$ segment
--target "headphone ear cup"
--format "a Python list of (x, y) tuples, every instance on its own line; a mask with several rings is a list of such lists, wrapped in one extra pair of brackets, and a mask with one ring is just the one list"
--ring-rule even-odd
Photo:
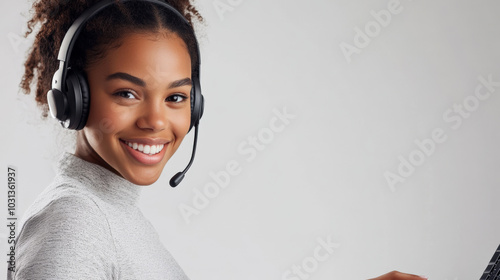
[(194, 84), (193, 86), (190, 93), (190, 107), (191, 113), (190, 126), (188, 133), (191, 130), (194, 125), (195, 121), (195, 110), (196, 94), (196, 90)]
[(79, 72), (74, 73), (77, 77), (79, 81), (81, 92), (81, 115), (80, 120), (77, 127), (74, 129), (78, 130), (82, 130), (85, 125), (87, 121), (89, 113), (90, 105), (90, 93), (86, 77), (81, 73)]
[(68, 118), (69, 124), (66, 125), (67, 128), (72, 129), (78, 130), (82, 129), (85, 125), (88, 115), (89, 109), (90, 97), (87, 83), (85, 78), (80, 72), (72, 70), (68, 72), (68, 75), (66, 79), (67, 90), (68, 110)]
[(195, 78), (193, 80), (193, 86), (191, 92), (191, 122), (189, 131), (194, 126), (198, 124), (203, 114), (204, 106), (204, 99), (201, 93), (200, 82), (199, 84), (199, 79)]
[(193, 125), (193, 116), (194, 110), (195, 98), (195, 92), (196, 90), (194, 86), (193, 86), (190, 93), (190, 104), (191, 118), (191, 122), (190, 129)]

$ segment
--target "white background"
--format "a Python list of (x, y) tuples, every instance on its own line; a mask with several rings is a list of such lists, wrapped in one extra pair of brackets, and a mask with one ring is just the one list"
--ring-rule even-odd
[[(389, 0), (355, 1), (340, 0), (286, 1), (199, 0), (197, 6), (207, 22), (198, 29), (202, 54), (202, 86), (206, 101), (205, 114), (201, 122), (197, 157), (185, 180), (175, 190), (168, 186), (168, 179), (188, 163), (193, 135), (187, 138), (156, 184), (144, 188), (140, 203), (144, 213), (157, 229), (161, 239), (191, 279), (284, 279), (283, 274), (294, 265), (311, 265), (318, 239), (329, 239), (341, 245), (308, 273), (307, 279), (366, 279), (394, 270), (426, 275), (435, 280), (479, 279), (500, 240), (500, 171), (500, 86), (486, 100), (480, 100), (459, 126), (442, 115), (467, 100), (472, 107), (479, 76), (500, 82), (500, 2), (491, 0), (475, 1), (454, 0), (428, 1), (400, 0), (400, 13), (392, 14), (390, 22), (372, 35), (369, 44), (350, 56), (350, 64), (339, 46), (343, 43), (355, 45), (356, 26), (362, 30), (375, 19), (370, 12), (388, 8)], [(65, 136), (53, 119), (41, 120), (32, 96), (24, 96), (18, 88), (26, 52), (33, 38), (23, 39), (30, 4), (25, 1), (3, 1), (0, 36), (2, 100), (0, 104), (1, 118), (1, 178), (5, 182), (7, 165), (18, 167), (18, 218), (52, 179), (54, 161), (63, 150), (71, 151), (71, 136)], [(197, 214), (185, 219), (179, 209), (182, 204), (193, 207), (196, 191), (202, 192), (212, 180), (209, 172), (221, 172), (232, 159), (240, 165), (241, 173), (230, 177), (230, 183)], [(434, 129), (442, 129), (446, 141), (439, 143), (414, 171), (391, 189), (384, 175), (385, 171), (397, 174), (401, 159), (420, 153), (415, 141), (431, 138)], [(283, 109), (295, 116), (283, 130), (269, 137), (269, 122)], [(248, 138), (259, 136), (269, 140), (253, 159), (238, 149), (239, 144), (249, 148)], [(6, 220), (6, 182), (2, 184), (0, 208)], [(3, 225), (0, 237), (2, 252), (7, 250), (6, 229)], [(232, 9), (219, 14), (214, 5), (226, 2)]]

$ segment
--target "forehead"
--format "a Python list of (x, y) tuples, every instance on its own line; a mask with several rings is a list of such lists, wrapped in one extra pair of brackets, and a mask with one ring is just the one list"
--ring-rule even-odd
[(144, 78), (152, 75), (167, 74), (173, 78), (179, 78), (190, 77), (191, 73), (191, 61), (189, 53), (185, 43), (181, 38), (174, 33), (163, 33), (159, 34), (141, 33), (131, 33), (126, 35), (121, 39), (118, 47), (108, 49), (103, 57), (93, 65), (89, 67), (88, 71), (96, 71), (105, 74), (109, 74), (117, 72), (125, 72), (138, 77)]

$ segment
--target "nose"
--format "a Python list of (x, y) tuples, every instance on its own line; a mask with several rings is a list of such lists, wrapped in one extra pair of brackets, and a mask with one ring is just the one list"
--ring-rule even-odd
[(167, 109), (164, 103), (154, 102), (150, 102), (144, 105), (140, 110), (142, 111), (139, 118), (137, 120), (137, 126), (141, 129), (145, 130), (149, 130), (155, 132), (161, 131), (165, 129), (168, 123), (167, 116)]

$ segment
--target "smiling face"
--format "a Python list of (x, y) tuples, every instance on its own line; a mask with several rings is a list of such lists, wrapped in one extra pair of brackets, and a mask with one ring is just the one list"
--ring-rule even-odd
[(93, 163), (99, 164), (131, 182), (140, 185), (150, 185), (158, 179), (166, 163), (175, 152), (189, 130), (190, 120), (191, 60), (184, 41), (174, 33), (156, 34), (142, 34), (132, 33), (123, 38), (119, 47), (107, 50), (103, 58), (90, 65), (86, 70), (90, 92), (90, 110), (86, 126), (78, 132), (76, 156)]

